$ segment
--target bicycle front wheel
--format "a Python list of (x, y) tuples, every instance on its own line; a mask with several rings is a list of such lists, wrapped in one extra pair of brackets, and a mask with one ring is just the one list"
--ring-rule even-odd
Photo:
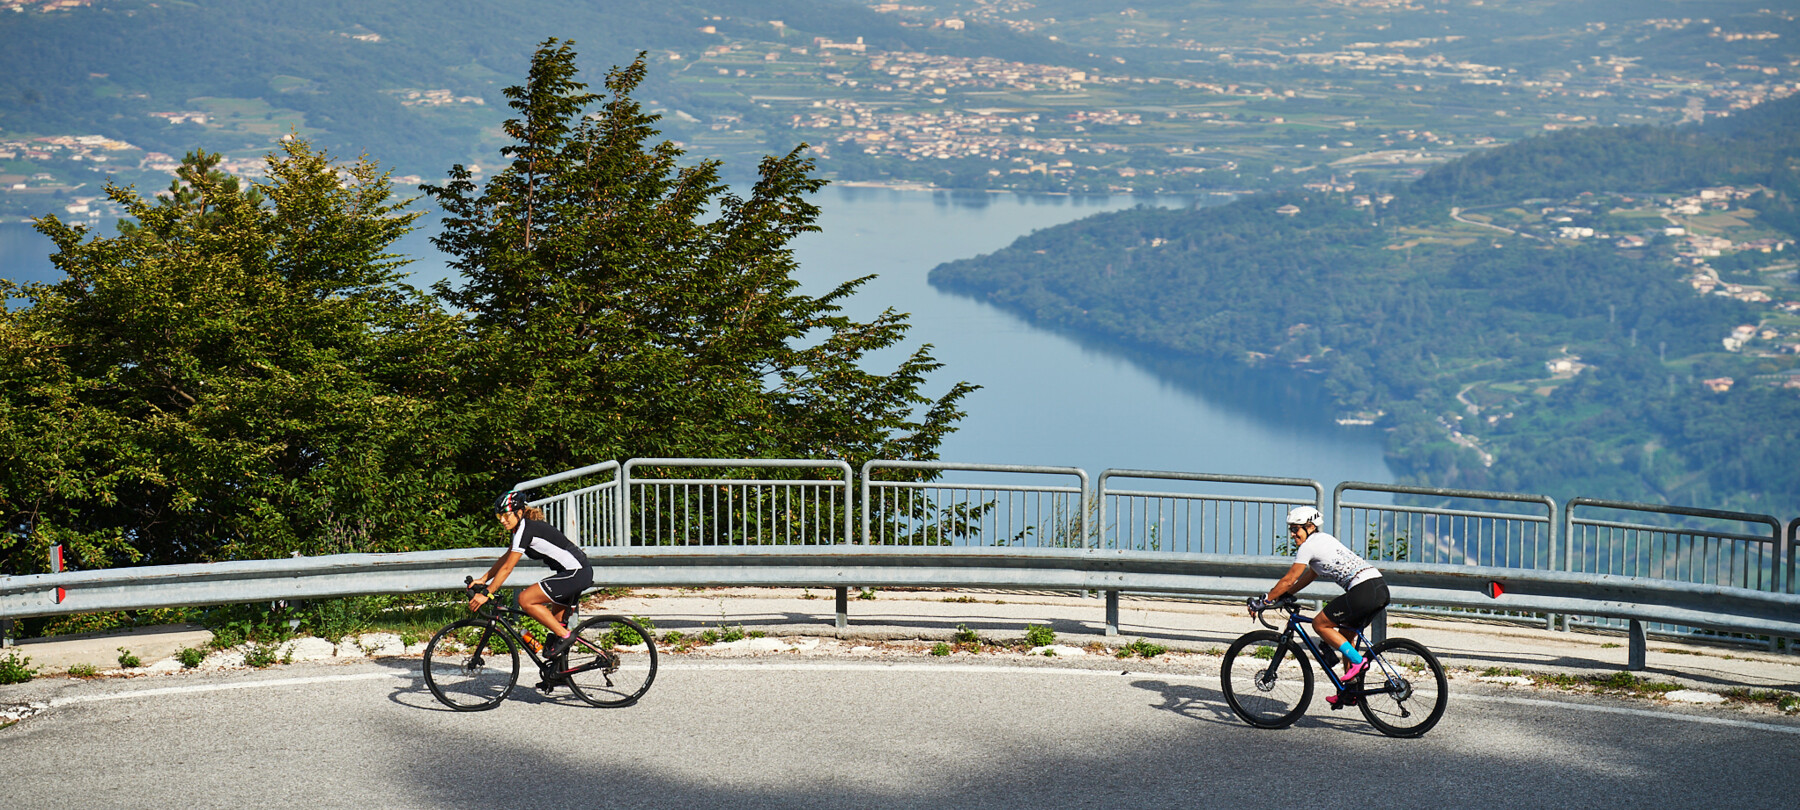
[(488, 619), (468, 618), (447, 625), (432, 638), (425, 651), (423, 673), (427, 686), (440, 702), (458, 711), (473, 711), (491, 709), (503, 701), (516, 683), (520, 665), (518, 652), (507, 636)]
[(1444, 670), (1433, 654), (1422, 645), (1410, 640), (1394, 638), (1375, 645), (1371, 653), (1372, 660), (1362, 679), (1370, 693), (1363, 696), (1360, 707), (1365, 718), (1377, 729), (1388, 736), (1408, 738), (1422, 736), (1441, 719), (1447, 705), (1448, 695), (1447, 679)]
[(1245, 635), (1232, 644), (1225, 653), (1221, 675), (1221, 684), (1228, 703), (1236, 714), (1251, 725), (1263, 728), (1285, 728), (1301, 717), (1309, 704), (1314, 687), (1313, 674), (1302, 647), (1284, 640), (1281, 634), (1267, 630), (1258, 630)]
[(653, 637), (637, 621), (619, 616), (599, 616), (585, 620), (576, 630), (577, 639), (571, 646), (561, 671), (574, 693), (586, 702), (599, 707), (619, 707), (633, 704), (649, 689), (656, 675), (658, 659)]

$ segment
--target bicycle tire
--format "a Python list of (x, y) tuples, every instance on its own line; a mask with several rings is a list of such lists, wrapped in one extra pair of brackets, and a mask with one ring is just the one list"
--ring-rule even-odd
[(504, 700), (516, 684), (520, 666), (518, 649), (505, 632), (497, 628), (491, 619), (469, 618), (454, 622), (440, 630), (426, 646), (422, 673), (429, 689), (440, 702), (457, 711), (476, 711), (492, 709)]
[[(1284, 639), (1280, 633), (1268, 630), (1259, 630), (1244, 634), (1227, 649), (1222, 663), (1221, 686), (1231, 708), (1243, 720), (1256, 727), (1274, 729), (1289, 727), (1305, 713), (1314, 689), (1313, 673), (1304, 648)], [(1279, 666), (1271, 670), (1270, 663), (1279, 651)]]
[(1409, 639), (1392, 638), (1375, 645), (1371, 652), (1370, 666), (1361, 679), (1365, 684), (1374, 679), (1382, 679), (1377, 688), (1384, 685), (1397, 691), (1363, 695), (1359, 705), (1364, 716), (1377, 730), (1388, 736), (1404, 738), (1420, 737), (1436, 725), (1446, 710), (1449, 693), (1445, 671), (1433, 654), (1422, 645)]
[(582, 622), (575, 631), (577, 639), (570, 647), (562, 674), (572, 691), (581, 699), (594, 706), (612, 708), (632, 705), (651, 687), (657, 671), (658, 657), (653, 636), (637, 622), (626, 616), (594, 616)]

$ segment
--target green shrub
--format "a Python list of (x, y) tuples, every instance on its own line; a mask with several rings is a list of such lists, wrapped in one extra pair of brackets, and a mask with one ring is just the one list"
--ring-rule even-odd
[(961, 643), (979, 643), (979, 637), (977, 633), (970, 628), (965, 622), (957, 626), (954, 637), (954, 641)]
[(202, 650), (190, 647), (186, 647), (178, 651), (176, 655), (176, 659), (184, 668), (191, 669), (198, 667), (205, 660), (205, 654)]
[(686, 638), (685, 634), (678, 630), (670, 630), (662, 638), (662, 644), (671, 646), (678, 645)]
[(1055, 634), (1048, 626), (1028, 625), (1025, 629), (1024, 638), (1027, 644), (1033, 647), (1039, 647), (1051, 645), (1055, 642)]
[(948, 656), (951, 652), (950, 646), (946, 643), (942, 642), (938, 642), (930, 649), (930, 654), (934, 656)]
[(123, 646), (116, 649), (119, 654), (117, 660), (120, 667), (127, 669), (136, 668), (142, 666), (142, 660)]
[(860, 600), (872, 600), (876, 599), (876, 590), (872, 588), (861, 589), (857, 597)]
[(80, 663), (69, 666), (67, 673), (70, 677), (86, 678), (98, 676), (97, 668), (94, 665), (87, 663)]
[(752, 630), (747, 633), (749, 638), (757, 639), (766, 637), (766, 632), (762, 630)]
[(31, 657), (19, 655), (16, 651), (7, 651), (4, 657), (0, 657), (0, 684), (10, 684), (23, 683), (31, 680), (37, 675), (38, 669), (30, 666)]
[(721, 628), (719, 639), (726, 643), (738, 641), (746, 637), (745, 629), (740, 625)]
[(717, 643), (719, 640), (719, 633), (713, 629), (707, 629), (700, 634), (700, 639), (703, 644), (710, 645)]
[(1157, 644), (1140, 638), (1121, 647), (1116, 654), (1116, 658), (1128, 658), (1134, 655), (1144, 658), (1152, 658), (1168, 651), (1164, 645)]
[(249, 667), (261, 669), (277, 663), (280, 659), (278, 644), (256, 641), (249, 643), (244, 652), (244, 663)]

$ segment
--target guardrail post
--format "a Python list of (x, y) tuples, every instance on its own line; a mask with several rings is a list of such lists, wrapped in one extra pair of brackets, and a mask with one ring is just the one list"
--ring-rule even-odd
[(0, 619), (0, 648), (14, 646), (13, 631), (13, 627), (14, 623), (12, 619)]
[(1647, 647), (1647, 635), (1644, 623), (1637, 619), (1629, 619), (1628, 661), (1627, 670), (1632, 671), (1642, 671), (1646, 669)]
[(835, 589), (835, 599), (836, 613), (835, 626), (841, 630), (847, 628), (848, 590), (848, 586), (840, 586)]
[(1119, 636), (1119, 592), (1115, 590), (1107, 590), (1105, 594), (1105, 636)]

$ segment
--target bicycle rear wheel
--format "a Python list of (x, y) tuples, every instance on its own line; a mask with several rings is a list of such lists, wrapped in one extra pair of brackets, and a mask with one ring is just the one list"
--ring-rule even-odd
[(598, 616), (585, 620), (575, 631), (577, 639), (571, 646), (561, 671), (573, 692), (586, 702), (599, 707), (618, 707), (633, 704), (650, 688), (657, 671), (657, 653), (652, 635), (634, 620), (619, 616)]
[(1447, 705), (1448, 695), (1447, 679), (1444, 670), (1433, 654), (1422, 645), (1407, 639), (1394, 638), (1375, 645), (1371, 653), (1372, 660), (1362, 679), (1367, 689), (1387, 691), (1362, 696), (1360, 707), (1363, 715), (1376, 729), (1389, 736), (1407, 738), (1422, 736), (1441, 719)]
[(1267, 630), (1257, 630), (1242, 636), (1227, 649), (1223, 662), (1221, 676), (1222, 689), (1233, 711), (1251, 725), (1263, 728), (1285, 728), (1304, 715), (1314, 689), (1313, 674), (1303, 648), (1290, 642), (1284, 643), (1281, 634)]
[(488, 619), (468, 618), (447, 625), (432, 638), (425, 651), (423, 673), (427, 686), (440, 702), (458, 711), (490, 710), (506, 698), (516, 682), (520, 665), (518, 651), (507, 636)]

